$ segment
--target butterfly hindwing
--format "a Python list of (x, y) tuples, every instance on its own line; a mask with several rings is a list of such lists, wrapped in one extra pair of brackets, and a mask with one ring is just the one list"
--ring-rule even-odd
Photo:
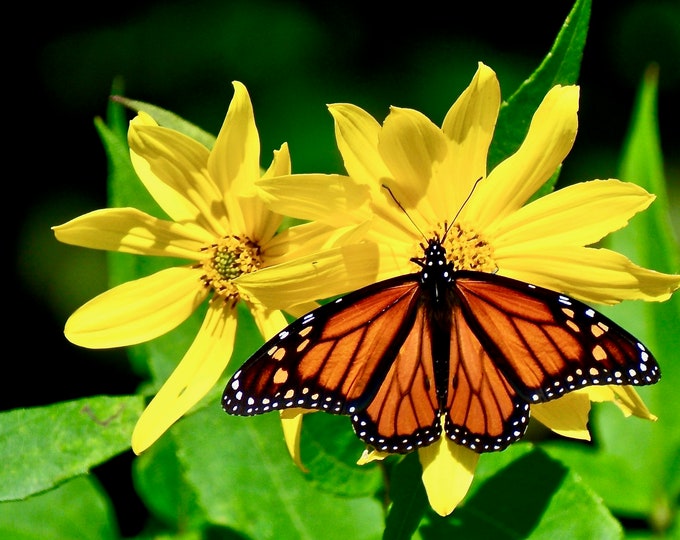
[(368, 403), (380, 386), (411, 326), (415, 313), (419, 291), (417, 274), (400, 277), (364, 288), (314, 310), (295, 321), (265, 344), (235, 373), (224, 391), (222, 407), (231, 414), (251, 415), (284, 408), (297, 407), (326, 410), (333, 413), (348, 414)]
[(445, 431), (448, 437), (458, 443), (478, 452), (500, 450), (521, 438), (525, 433), (529, 418), (529, 405), (517, 392), (498, 367), (468, 323), (460, 306), (456, 305), (451, 322), (449, 376), (449, 386), (447, 395)]
[(430, 444), (440, 436), (441, 430), (438, 413), (439, 407), (435, 383), (431, 328), (422, 304), (419, 308), (410, 331), (376, 394), (366, 408), (358, 411), (351, 417), (356, 434), (365, 442), (378, 450), (393, 453), (403, 453), (411, 451), (417, 447)]

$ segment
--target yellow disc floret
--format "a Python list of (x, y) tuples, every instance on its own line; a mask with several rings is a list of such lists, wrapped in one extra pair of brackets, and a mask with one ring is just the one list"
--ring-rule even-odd
[(205, 272), (201, 277), (206, 287), (210, 287), (214, 292), (216, 297), (222, 298), (226, 302), (231, 301), (235, 303), (239, 300), (240, 294), (233, 280), (243, 274), (254, 272), (261, 267), (262, 263), (260, 248), (257, 243), (244, 236), (230, 235), (223, 238), (218, 242), (202, 249), (207, 255), (200, 265)]
[(471, 227), (467, 227), (463, 224), (455, 223), (449, 229), (445, 239), (444, 246), (447, 252), (447, 257), (453, 264), (455, 270), (471, 270), (492, 273), (497, 270), (497, 266), (493, 258), (493, 251), (492, 247), (481, 234), (476, 231)]

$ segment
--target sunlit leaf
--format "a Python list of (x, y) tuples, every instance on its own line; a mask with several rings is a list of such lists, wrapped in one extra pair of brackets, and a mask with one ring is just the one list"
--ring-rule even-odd
[(0, 413), (0, 501), (21, 499), (53, 487), (77, 475), (86, 473), (93, 467), (104, 462), (130, 448), (130, 437), (133, 427), (143, 408), (143, 399), (139, 396), (97, 396), (40, 407), (13, 410)]

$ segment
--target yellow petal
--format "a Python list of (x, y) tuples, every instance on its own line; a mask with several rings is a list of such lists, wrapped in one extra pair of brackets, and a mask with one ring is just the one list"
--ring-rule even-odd
[(650, 412), (638, 394), (634, 387), (627, 385), (620, 386), (613, 385), (609, 386), (595, 386), (584, 389), (587, 393), (591, 401), (598, 402), (610, 401), (619, 407), (626, 417), (633, 415), (647, 420), (656, 421), (658, 417)]
[(201, 328), (187, 353), (142, 414), (134, 429), (132, 437), (132, 449), (137, 455), (147, 449), (179, 419), (204, 397), (217, 382), (231, 357), (233, 349), (237, 322), (235, 310), (231, 309), (230, 304), (216, 302), (209, 307)]
[(223, 203), (223, 194), (208, 174), (207, 167), (209, 152), (204, 146), (187, 136), (173, 130), (148, 124), (142, 121), (145, 113), (141, 113), (131, 122), (128, 134), (131, 159), (136, 172), (148, 191), (165, 212), (175, 221), (181, 223), (194, 223), (210, 232), (213, 237), (220, 237), (230, 229)]
[(249, 94), (242, 83), (233, 81), (234, 93), (227, 113), (207, 163), (208, 170), (221, 193), (225, 194), (224, 201), (233, 231), (247, 231), (247, 209), (241, 207), (239, 196), (252, 196), (252, 183), (260, 177), (260, 143)]
[(268, 340), (288, 325), (286, 318), (280, 310), (272, 310), (258, 304), (257, 305), (249, 304), (249, 309), (261, 334), (265, 340)]
[(422, 478), (431, 507), (441, 516), (447, 516), (456, 508), (466, 495), (472, 482), (479, 457), (479, 454), (449, 440), (445, 435), (434, 443), (418, 450), (420, 461), (423, 468)]
[(450, 142), (449, 159), (446, 165), (433, 180), (428, 196), (446, 203), (445, 210), (437, 216), (452, 218), (470, 193), (476, 180), (486, 176), (487, 156), (499, 111), (501, 98), (500, 86), (493, 70), (480, 62), (477, 71), (470, 84), (449, 110), (442, 125), (442, 130)]
[(303, 417), (303, 415), (310, 412), (302, 409), (287, 409), (280, 411), (280, 415), (285, 442), (290, 455), (297, 467), (303, 472), (308, 472), (308, 470), (303, 464), (301, 459), (300, 444), (300, 439)]
[(244, 274), (232, 281), (238, 289), (254, 302), (266, 305), (269, 309), (280, 309), (321, 298), (326, 298), (359, 288), (373, 281), (377, 270), (377, 248), (371, 244), (356, 244), (328, 250), (272, 267), (268, 267), (249, 274)]
[(280, 213), (304, 220), (315, 220), (336, 225), (345, 225), (362, 221), (369, 217), (366, 205), (370, 199), (370, 193), (367, 186), (358, 183), (346, 176), (329, 174), (297, 174), (288, 176), (259, 179), (256, 184), (262, 191), (262, 197), (266, 200), (270, 207)]
[[(283, 222), (283, 212), (279, 209), (268, 207), (261, 195), (262, 191), (256, 187), (256, 178), (251, 182), (252, 196), (245, 209), (247, 225), (246, 233), (250, 239), (262, 246), (272, 239)], [(284, 143), (278, 151), (274, 151), (274, 157), (269, 168), (264, 174), (265, 178), (290, 174), (291, 167), (288, 146)], [(242, 207), (246, 202), (242, 200)]]
[(190, 316), (210, 292), (200, 282), (200, 271), (191, 268), (177, 267), (160, 271), (147, 277), (125, 283), (107, 291), (89, 301), (73, 313), (66, 323), (64, 334), (72, 342), (83, 347), (96, 348), (107, 348), (124, 346), (144, 342), (166, 333), (174, 328)]
[(384, 163), (378, 151), (378, 141), (381, 130), (380, 124), (370, 115), (359, 107), (349, 104), (333, 104), (328, 107), (335, 121), (335, 133), (338, 148), (343, 158), (345, 169), (354, 180), (362, 184), (368, 185), (371, 189), (376, 191), (380, 189), (376, 184), (376, 179), (391, 179), (391, 173)]
[(586, 301), (608, 304), (615, 304), (623, 300), (636, 299), (651, 301), (663, 301), (668, 299), (674, 291), (680, 287), (680, 275), (666, 274), (647, 269), (636, 265), (619, 253), (605, 249), (565, 246), (544, 247), (537, 251), (528, 250), (525, 246), (513, 247), (507, 246), (494, 252), (494, 257), (503, 275), (552, 289)]
[(159, 256), (171, 256), (195, 260), (202, 258), (201, 248), (214, 242), (214, 237), (205, 230), (190, 224), (185, 225), (156, 218), (134, 208), (113, 208), (94, 211), (76, 218), (66, 223), (52, 228), (57, 239), (62, 242), (83, 247), (136, 254)]
[(590, 409), (590, 400), (587, 394), (579, 392), (571, 392), (555, 400), (544, 403), (531, 405), (531, 413), (534, 418), (559, 435), (576, 439), (590, 440), (590, 434), (587, 426)]
[[(429, 198), (423, 201), (435, 168), (445, 159), (448, 148), (447, 139), (438, 127), (420, 112), (410, 109), (392, 107), (390, 113), (384, 123), (378, 144), (378, 148), (384, 162), (391, 172), (392, 180), (380, 180), (392, 190), (398, 202), (406, 209), (417, 208), (424, 218), (420, 223), (427, 224), (436, 213), (436, 208), (432, 208)], [(410, 216), (418, 221), (417, 217)]]
[(365, 448), (357, 462), (358, 465), (364, 465), (374, 461), (381, 461), (388, 457), (390, 454), (386, 452), (382, 452), (377, 450), (371, 449), (371, 450)]
[(517, 247), (524, 245), (529, 249), (538, 250), (546, 246), (568, 245), (583, 246), (595, 243), (610, 233), (626, 226), (630, 218), (650, 205), (655, 197), (637, 185), (616, 180), (594, 180), (569, 186), (533, 201), (502, 220), (498, 220), (484, 233), (493, 237), (494, 249), (501, 249), (508, 244)]
[(461, 214), (461, 220), (469, 220), (481, 229), (485, 229), (496, 220), (502, 219), (522, 206), (553, 174), (571, 149), (576, 135), (578, 121), (577, 117), (579, 90), (576, 86), (556, 86), (549, 91), (534, 115), (527, 136), (517, 152), (498, 165), (478, 186)]

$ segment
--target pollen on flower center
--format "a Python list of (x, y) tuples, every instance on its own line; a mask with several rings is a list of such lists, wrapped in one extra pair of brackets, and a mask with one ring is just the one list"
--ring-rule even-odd
[(218, 297), (222, 298), (226, 301), (231, 301), (235, 302), (239, 300), (239, 291), (232, 281), (240, 275), (253, 272), (260, 268), (262, 263), (260, 248), (256, 243), (246, 237), (233, 235), (226, 236), (216, 243), (202, 249), (207, 255), (200, 265), (205, 272), (201, 277), (206, 287), (210, 287)]
[(481, 234), (474, 230), (458, 223), (454, 223), (450, 228), (446, 237), (444, 245), (447, 252), (447, 257), (453, 264), (455, 270), (471, 270), (492, 273), (498, 269), (493, 257), (493, 248), (484, 238)]

